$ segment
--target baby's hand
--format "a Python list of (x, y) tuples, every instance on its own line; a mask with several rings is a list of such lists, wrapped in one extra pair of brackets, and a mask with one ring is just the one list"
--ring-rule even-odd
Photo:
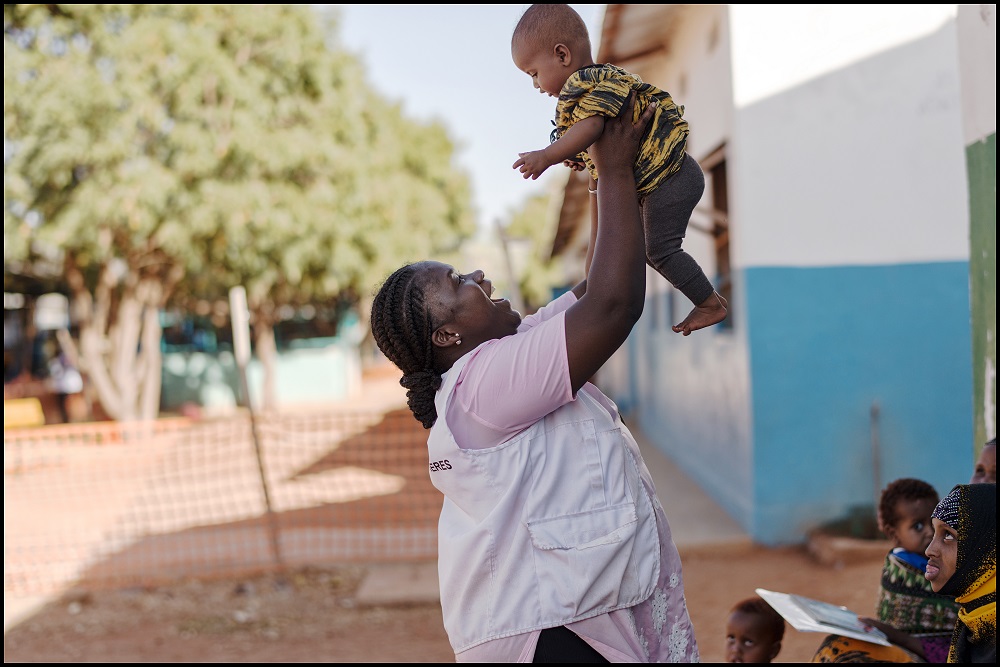
[(584, 162), (577, 160), (568, 159), (563, 161), (563, 165), (577, 172), (585, 170), (586, 166)]
[(546, 157), (543, 150), (538, 150), (521, 153), (519, 153), (519, 158), (513, 165), (513, 169), (519, 169), (525, 179), (536, 179), (552, 164)]

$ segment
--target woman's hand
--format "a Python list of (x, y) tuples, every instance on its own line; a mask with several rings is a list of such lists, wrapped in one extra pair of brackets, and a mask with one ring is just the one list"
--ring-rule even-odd
[(863, 617), (859, 616), (859, 621), (868, 628), (874, 628), (882, 631), (890, 642), (907, 650), (917, 655), (922, 658), (925, 658), (923, 647), (918, 638), (908, 633), (897, 629), (890, 625), (869, 617)]
[(655, 114), (656, 100), (652, 101), (640, 115), (636, 123), (631, 122), (635, 100), (635, 92), (630, 92), (618, 115), (605, 121), (604, 129), (601, 135), (590, 147), (588, 152), (602, 178), (606, 171), (614, 169), (632, 171), (632, 167), (642, 141)]

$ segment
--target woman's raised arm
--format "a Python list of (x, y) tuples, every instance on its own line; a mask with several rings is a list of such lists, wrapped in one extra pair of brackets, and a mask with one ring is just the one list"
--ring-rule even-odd
[(634, 98), (633, 92), (619, 114), (606, 122), (603, 134), (588, 150), (599, 172), (597, 202), (598, 228), (592, 251), (593, 256), (586, 282), (586, 293), (566, 312), (566, 333), (569, 369), (573, 393), (580, 389), (622, 344), (641, 315), (644, 303), (646, 266), (644, 236), (633, 172), (633, 163), (646, 129), (654, 114), (654, 105), (649, 105), (636, 124), (632, 122)]

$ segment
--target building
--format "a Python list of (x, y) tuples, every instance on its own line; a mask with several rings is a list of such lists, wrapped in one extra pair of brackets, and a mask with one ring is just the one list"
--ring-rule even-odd
[(969, 192), (970, 234), (970, 276), (972, 323), (974, 434), (977, 450), (986, 441), (996, 436), (996, 122), (996, 4), (986, 5), (959, 5), (957, 22), (965, 150)]
[[(644, 315), (626, 344), (601, 372), (599, 381), (633, 422), (763, 545), (803, 543), (811, 529), (858, 512), (870, 514), (882, 487), (897, 477), (917, 477), (932, 483), (942, 495), (970, 476), (973, 462), (969, 202), (955, 5), (607, 5), (596, 60), (621, 65), (671, 92), (692, 126), (688, 149), (706, 171), (707, 190), (684, 243), (731, 303), (727, 323), (683, 338), (669, 330), (692, 307), (667, 282), (650, 271)], [(586, 174), (570, 174), (551, 254), (565, 262), (568, 282), (579, 278), (588, 236)]]

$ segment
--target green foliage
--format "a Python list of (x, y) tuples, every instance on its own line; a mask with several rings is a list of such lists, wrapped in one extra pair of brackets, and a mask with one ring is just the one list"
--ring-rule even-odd
[(159, 402), (158, 309), (226, 298), (230, 286), (245, 285), (260, 339), (268, 340), (279, 306), (309, 304), (340, 311), (364, 301), (379, 280), (403, 262), (451, 250), (473, 231), (468, 176), (453, 165), (454, 146), (440, 124), (415, 122), (372, 92), (356, 59), (328, 44), (337, 27), (306, 5), (101, 4), (97, 5), (4, 5), (4, 255), (6, 266), (60, 265), (79, 310), (82, 360), (105, 408), (118, 419), (151, 418)]
[(553, 208), (552, 196), (548, 194), (539, 194), (526, 199), (523, 205), (514, 212), (506, 229), (507, 237), (525, 240), (529, 248), (519, 270), (521, 294), (530, 310), (534, 310), (551, 301), (553, 289), (564, 286), (563, 272), (558, 262), (553, 262), (550, 257), (553, 235), (556, 224), (557, 213)]
[(252, 302), (299, 303), (320, 300), (355, 300), (400, 262), (451, 247), (472, 232), (468, 178), (452, 164), (454, 147), (443, 127), (406, 120), (398, 107), (381, 101), (366, 85), (362, 68), (350, 55), (327, 47), (331, 29), (314, 10), (302, 5), (105, 5), (5, 5), (4, 69), (5, 73), (5, 260), (27, 260), (44, 249), (63, 249), (94, 285), (100, 267), (117, 257), (130, 274), (156, 276), (180, 266), (186, 275), (175, 294), (182, 297), (216, 298), (235, 284), (246, 284)]

